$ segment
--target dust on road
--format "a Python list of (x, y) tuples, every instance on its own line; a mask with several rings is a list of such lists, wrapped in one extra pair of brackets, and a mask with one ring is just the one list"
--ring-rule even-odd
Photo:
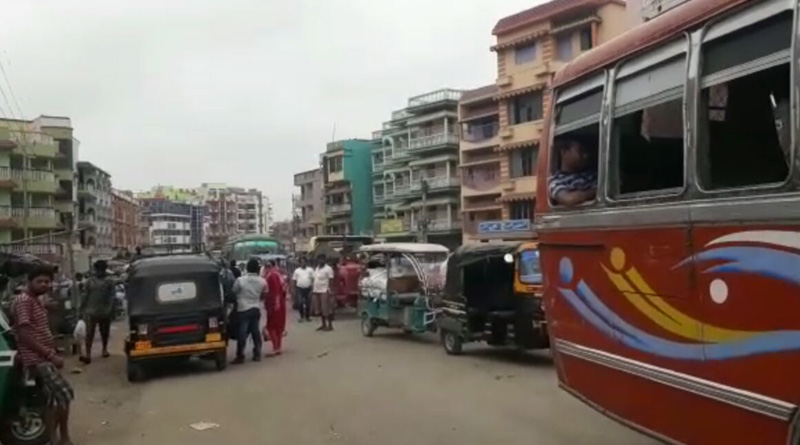
[[(290, 329), (283, 356), (216, 372), (212, 363), (192, 362), (178, 369), (165, 369), (145, 383), (129, 384), (125, 378), (125, 362), (120, 346), (110, 359), (98, 359), (81, 374), (70, 376), (77, 393), (72, 424), (75, 439), (80, 445), (157, 443), (165, 445), (190, 444), (381, 444), (389, 445), (457, 443), (461, 444), (646, 444), (652, 441), (607, 419), (558, 389), (551, 359), (545, 351), (520, 356), (483, 345), (468, 346), (466, 356), (447, 357), (435, 336), (407, 336), (399, 332), (378, 329), (374, 338), (361, 337), (356, 319), (339, 321), (334, 332), (318, 333), (313, 324), (293, 324)], [(209, 421), (220, 427), (196, 432), (190, 424)], [(125, 329), (120, 323), (112, 333), (118, 346)]]

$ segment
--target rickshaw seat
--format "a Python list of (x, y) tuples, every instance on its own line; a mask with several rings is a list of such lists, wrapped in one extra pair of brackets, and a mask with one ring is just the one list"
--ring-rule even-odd
[(400, 304), (408, 305), (413, 304), (420, 295), (419, 293), (415, 292), (411, 292), (409, 293), (402, 293), (394, 294), (392, 297), (393, 300)]

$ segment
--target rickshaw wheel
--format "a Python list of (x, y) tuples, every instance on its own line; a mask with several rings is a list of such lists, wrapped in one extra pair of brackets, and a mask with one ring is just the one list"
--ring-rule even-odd
[(130, 383), (140, 382), (146, 379), (146, 374), (143, 365), (139, 363), (128, 361), (127, 366), (127, 378)]
[(463, 350), (463, 341), (461, 337), (457, 334), (453, 332), (449, 331), (442, 331), (441, 337), (443, 345), (445, 350), (448, 355), (458, 355), (462, 354)]
[(17, 417), (3, 421), (2, 425), (0, 425), (0, 442), (4, 444), (13, 445), (43, 445), (49, 443), (49, 437), (45, 426), (43, 413), (40, 408), (28, 407), (25, 411), (25, 418)]
[(216, 353), (215, 358), (215, 362), (216, 368), (218, 371), (222, 371), (226, 369), (227, 365), (227, 359), (226, 352), (223, 351), (221, 352)]
[(362, 313), (361, 322), (361, 328), (362, 334), (366, 337), (372, 337), (377, 326), (372, 320), (368, 313)]

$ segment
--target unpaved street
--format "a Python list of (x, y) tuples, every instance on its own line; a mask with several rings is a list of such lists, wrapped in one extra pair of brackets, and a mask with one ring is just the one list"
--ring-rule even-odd
[[(211, 363), (191, 363), (179, 371), (168, 369), (144, 383), (132, 385), (125, 380), (124, 359), (118, 348), (110, 359), (97, 359), (83, 374), (70, 376), (78, 394), (72, 422), (76, 443), (84, 445), (107, 444), (311, 444), (492, 444), (646, 444), (652, 441), (603, 417), (557, 388), (552, 362), (545, 352), (515, 358), (509, 353), (479, 345), (468, 348), (465, 357), (447, 357), (435, 337), (408, 337), (398, 332), (380, 329), (372, 339), (362, 338), (353, 315), (339, 322), (334, 333), (316, 333), (312, 324), (292, 324), (284, 356), (215, 372)], [(214, 422), (220, 427), (200, 432), (188, 426), (197, 422)], [(124, 332), (124, 324), (117, 324), (113, 332), (119, 345)]]

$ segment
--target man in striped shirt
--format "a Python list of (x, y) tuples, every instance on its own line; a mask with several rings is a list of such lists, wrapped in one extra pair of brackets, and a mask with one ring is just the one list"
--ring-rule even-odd
[(555, 143), (555, 148), (554, 152), (558, 152), (560, 156), (560, 168), (558, 172), (549, 178), (549, 195), (552, 201), (559, 205), (571, 207), (595, 199), (597, 189), (597, 172), (590, 169), (590, 153), (575, 139), (557, 139)]
[[(58, 370), (64, 366), (64, 360), (57, 355), (54, 339), (49, 327), (47, 311), (39, 298), (50, 291), (53, 277), (52, 270), (44, 266), (36, 266), (28, 273), (28, 288), (15, 298), (13, 305), (14, 328), (18, 341), (18, 355), (23, 366), (36, 377), (37, 384), (46, 397), (45, 422), (52, 444), (71, 445), (68, 427), (69, 407), (74, 395), (73, 390)], [(58, 441), (57, 427), (60, 433), (60, 441)]]

